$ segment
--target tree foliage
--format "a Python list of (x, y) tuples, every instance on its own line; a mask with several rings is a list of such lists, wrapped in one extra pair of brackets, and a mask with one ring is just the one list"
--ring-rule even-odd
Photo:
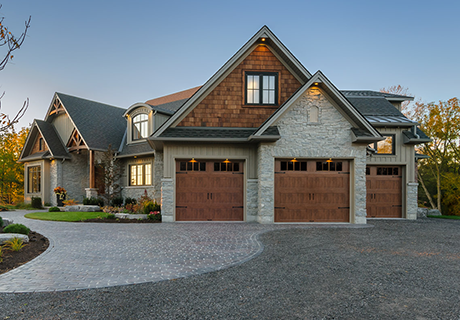
[(107, 205), (111, 203), (113, 199), (121, 195), (121, 187), (119, 183), (124, 171), (123, 166), (120, 160), (115, 157), (115, 149), (114, 151), (110, 145), (108, 150), (102, 154), (100, 161), (96, 167), (97, 172), (96, 177), (96, 183), (98, 187), (99, 191), (99, 195), (104, 199)]
[[(380, 89), (380, 92), (388, 93), (393, 94), (407, 96), (413, 96), (411, 95), (413, 94), (409, 93), (409, 89), (400, 85), (395, 85), (385, 88), (385, 87)], [(408, 115), (410, 114), (410, 105), (411, 101), (403, 101), (401, 104), (401, 110), (400, 110), (403, 114)]]
[(420, 160), (418, 175), (422, 189), (422, 194), (421, 199), (425, 198), (433, 207), (448, 214), (460, 214), (460, 151), (459, 147), (460, 131), (460, 107), (458, 98), (453, 98), (446, 101), (442, 101), (425, 104), (421, 103), (416, 103), (414, 109), (414, 119), (421, 124), (421, 128), (433, 141), (420, 146), (418, 151), (429, 156), (429, 159)]
[(24, 192), (24, 169), (23, 164), (17, 162), (19, 158), (22, 148), (25, 143), (29, 129), (23, 127), (18, 133), (13, 128), (7, 132), (0, 133), (0, 201), (3, 203), (8, 203), (10, 204), (22, 201)]

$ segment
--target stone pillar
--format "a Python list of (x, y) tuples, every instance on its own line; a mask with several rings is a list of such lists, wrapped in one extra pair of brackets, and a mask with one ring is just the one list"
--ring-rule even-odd
[(246, 222), (257, 222), (258, 206), (258, 179), (247, 179), (246, 188)]
[[(351, 217), (351, 222), (357, 224), (367, 224), (366, 214), (367, 216), (366, 205), (367, 198), (366, 183), (366, 160), (365, 156), (360, 157), (356, 157), (352, 163), (351, 161), (352, 167), (349, 169), (354, 171), (350, 178), (354, 178), (354, 182), (351, 181), (352, 187), (354, 184), (354, 216)], [(365, 149), (363, 150), (363, 155), (365, 155)]]
[(157, 151), (156, 150), (153, 163), (154, 169), (154, 186), (153, 184), (154, 199), (158, 202), (162, 201), (161, 200), (161, 192), (162, 184), (161, 182), (164, 175), (164, 167), (163, 156), (163, 152)]
[(161, 206), (162, 222), (174, 222), (174, 186), (173, 179), (161, 179)]
[(54, 188), (59, 187), (57, 186), (62, 186), (62, 164), (60, 160), (51, 160), (50, 163), (50, 202), (52, 206), (57, 206), (57, 201), (56, 197), (54, 193)]
[(410, 220), (415, 220), (417, 219), (418, 199), (418, 183), (414, 182), (409, 182), (411, 183), (407, 183), (406, 190), (406, 218)]
[(86, 198), (90, 198), (92, 197), (97, 198), (98, 196), (98, 189), (96, 188), (85, 188), (86, 194)]
[[(95, 165), (94, 152), (95, 151), (91, 150), (89, 152), (89, 166), (90, 170), (89, 175), (89, 186), (91, 189), (95, 189), (96, 188), (95, 173)], [(88, 190), (87, 193), (88, 195)]]
[(258, 223), (274, 223), (274, 158), (272, 155), (272, 146), (270, 145), (261, 143), (258, 149), (258, 175), (259, 179), (258, 186)]

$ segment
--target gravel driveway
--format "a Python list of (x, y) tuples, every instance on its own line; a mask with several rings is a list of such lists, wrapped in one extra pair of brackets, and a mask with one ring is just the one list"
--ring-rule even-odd
[(227, 269), (191, 277), (152, 283), (65, 292), (8, 294), (0, 294), (0, 314), (3, 319), (97, 319), (460, 319), (460, 221), (426, 219), (415, 221), (369, 221), (375, 228), (351, 229), (291, 229), (270, 231), (260, 236), (260, 240), (265, 246), (264, 251), (253, 260)]

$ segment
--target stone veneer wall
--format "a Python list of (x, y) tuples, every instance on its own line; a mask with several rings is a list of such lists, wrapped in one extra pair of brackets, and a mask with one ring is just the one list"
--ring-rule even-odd
[(161, 202), (162, 222), (174, 222), (174, 186), (173, 179), (167, 178), (163, 178), (165, 179), (161, 179)]
[[(54, 178), (52, 173), (50, 174), (52, 182), (50, 186), (51, 190), (58, 186), (61, 186), (65, 188), (67, 192), (67, 199), (73, 199), (81, 204), (85, 196), (86, 198), (86, 193), (85, 188), (89, 188), (89, 152), (83, 149), (79, 155), (75, 152), (70, 153), (71, 158), (70, 160), (66, 160), (60, 164), (54, 164), (53, 166)], [(55, 198), (54, 193), (52, 193), (50, 198)], [(60, 170), (61, 174), (58, 174)], [(56, 160), (52, 162), (57, 162)]]
[[(354, 188), (354, 197), (349, 201), (352, 209), (351, 223), (366, 223), (366, 183), (365, 179), (366, 157), (366, 145), (356, 145), (351, 143), (351, 125), (317, 88), (311, 88), (287, 110), (276, 123), (280, 131), (281, 139), (274, 143), (260, 143), (258, 150), (258, 222), (263, 223), (274, 223), (274, 164), (276, 158), (290, 158), (294, 157), (308, 159), (323, 158), (346, 158), (351, 160), (350, 169), (351, 188)], [(319, 107), (319, 120), (317, 123), (309, 121), (309, 114), (312, 107)]]
[(247, 179), (246, 184), (246, 222), (255, 222), (257, 221), (258, 209), (258, 180), (256, 179)]
[(54, 189), (58, 186), (62, 186), (63, 185), (62, 174), (63, 176), (62, 164), (62, 160), (53, 160), (51, 161), (50, 162), (50, 202), (52, 206), (57, 206), (57, 199), (54, 193)]
[(406, 186), (406, 195), (407, 193), (406, 202), (406, 218), (412, 220), (416, 220), (417, 218), (418, 202), (418, 183), (407, 183)]

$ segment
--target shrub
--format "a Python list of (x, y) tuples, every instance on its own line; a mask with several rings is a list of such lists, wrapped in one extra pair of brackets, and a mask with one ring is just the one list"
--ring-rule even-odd
[(51, 207), (51, 203), (46, 202), (44, 205), (47, 207)]
[(2, 246), (0, 246), (0, 263), (3, 262), (3, 257)]
[(111, 205), (115, 207), (119, 207), (123, 206), (123, 197), (119, 196), (121, 197), (114, 197), (111, 202)]
[(136, 204), (137, 202), (138, 201), (134, 198), (127, 197), (126, 199), (125, 197), (125, 206), (131, 204)]
[(15, 233), (27, 235), (30, 233), (30, 229), (25, 226), (22, 224), (13, 224), (6, 226), (3, 230), (4, 233)]
[(106, 213), (119, 213), (122, 209), (119, 207), (108, 206), (104, 206), (103, 208), (102, 206), (102, 211)]
[(4, 223), (2, 217), (0, 217), (0, 228), (3, 227)]
[(58, 207), (54, 206), (55, 207), (50, 207), (48, 210), (48, 212), (60, 212), (60, 209)]
[(142, 213), (143, 211), (143, 206), (141, 204), (137, 204), (138, 203), (134, 204), (127, 204), (125, 207), (125, 208), (128, 212), (129, 213), (133, 214)]
[(32, 208), (34, 208), (41, 209), (42, 207), (42, 201), (41, 197), (32, 197), (31, 200), (31, 204)]
[(1, 205), (0, 206), (0, 212), (3, 211), (9, 211), (9, 208), (7, 206)]
[(33, 209), (32, 205), (29, 203), (20, 202), (15, 205), (16, 210), (17, 209)]
[(148, 213), (147, 218), (151, 220), (157, 221), (161, 221), (161, 215), (160, 211), (152, 211)]
[(86, 198), (86, 196), (83, 200), (83, 204), (86, 205), (97, 205), (101, 207), (105, 206), (104, 205), (104, 200), (101, 198), (94, 198), (96, 197)]
[(154, 212), (158, 211), (159, 212), (161, 208), (159, 204), (155, 201), (148, 201), (144, 203), (143, 212), (145, 214), (151, 214), (149, 213)]
[(107, 216), (108, 219), (115, 219), (116, 217), (114, 213), (109, 213)]
[(5, 242), (5, 247), (12, 251), (14, 251), (16, 252), (21, 250), (26, 244), (24, 244), (22, 239), (15, 237), (11, 239), (6, 241)]
[(66, 206), (71, 206), (79, 204), (73, 199), (68, 199), (70, 200), (64, 200), (62, 201), (65, 207)]

